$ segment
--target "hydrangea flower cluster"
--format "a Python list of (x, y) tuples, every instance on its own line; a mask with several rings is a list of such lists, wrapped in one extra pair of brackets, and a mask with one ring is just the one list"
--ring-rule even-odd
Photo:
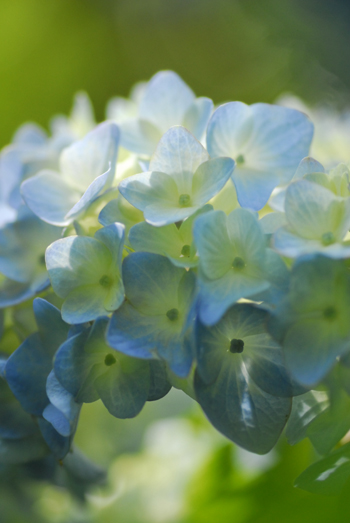
[(324, 166), (308, 156), (314, 127), (304, 112), (276, 105), (231, 102), (215, 107), (209, 98), (197, 98), (177, 74), (165, 70), (132, 91), (131, 99), (114, 98), (108, 105), (106, 121), (96, 125), (89, 100), (80, 93), (70, 117), (55, 118), (50, 138), (36, 125), (26, 123), (0, 155), (0, 313), (2, 320), (0, 383), (4, 394), (0, 407), (0, 449), (5, 448), (11, 463), (21, 463), (52, 456), (64, 462), (72, 444), (82, 405), (100, 399), (111, 414), (121, 419), (136, 416), (147, 402), (161, 399), (174, 385), (197, 400), (210, 422), (229, 439), (250, 451), (263, 455), (274, 447), (284, 428), (291, 445), (308, 436), (321, 454), (329, 453), (350, 428), (349, 413), (344, 423), (344, 410), (350, 405), (350, 263), (350, 174), (347, 165)]

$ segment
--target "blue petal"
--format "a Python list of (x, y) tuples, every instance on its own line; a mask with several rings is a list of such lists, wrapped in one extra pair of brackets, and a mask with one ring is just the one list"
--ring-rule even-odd
[(213, 103), (211, 99), (204, 97), (200, 97), (195, 100), (189, 108), (186, 113), (182, 122), (181, 121), (182, 125), (186, 128), (199, 140), (202, 138), (213, 109)]
[(311, 142), (313, 136), (314, 126), (305, 114), (296, 110), (269, 104), (258, 103), (251, 106), (254, 116), (254, 131), (249, 143), (249, 149), (257, 151), (259, 167), (263, 170), (275, 170), (279, 171), (282, 183), (287, 183), (293, 176), (300, 161), (308, 155)]
[[(9, 147), (4, 149), (0, 156), (0, 200), (2, 205), (8, 204), (13, 210), (18, 208), (20, 206), (21, 200), (19, 189), (24, 173), (23, 165), (22, 165), (18, 151), (13, 148)], [(1, 208), (0, 223), (2, 222), (2, 215), (3, 211)]]
[(46, 393), (46, 379), (52, 367), (52, 359), (55, 351), (43, 345), (41, 341), (38, 332), (28, 337), (13, 354), (8, 358), (5, 369), (5, 373), (6, 379), (12, 391), (21, 404), (24, 409), (31, 414), (40, 416), (48, 403), (48, 399)]
[(151, 156), (153, 153), (162, 135), (161, 131), (150, 122), (142, 119), (131, 119), (120, 123), (121, 133), (121, 145), (126, 149), (132, 152), (142, 155)]
[(71, 438), (65, 437), (59, 434), (49, 422), (43, 418), (38, 418), (38, 424), (44, 439), (51, 451), (57, 459), (62, 460), (67, 454), (70, 450), (71, 444)]
[(249, 451), (263, 455), (273, 448), (281, 433), (289, 416), (291, 405), (291, 398), (280, 398), (266, 393), (256, 385), (244, 368), (244, 364), (237, 360), (230, 365), (223, 365), (217, 378), (214, 382), (206, 384), (196, 371), (194, 383), (196, 396), (198, 401), (214, 427), (237, 444)]
[[(35, 421), (31, 415), (24, 411), (19, 402), (14, 397), (8, 386), (4, 380), (0, 380), (0, 396), (1, 400), (0, 407), (0, 438), (11, 439), (20, 439), (39, 433)], [(3, 363), (7, 363), (5, 359)]]
[(33, 302), (33, 308), (36, 322), (38, 327), (41, 340), (44, 345), (54, 351), (65, 341), (68, 335), (69, 327), (62, 319), (60, 310), (58, 309), (47, 301), (41, 298), (36, 298)]
[(209, 160), (209, 154), (196, 138), (186, 129), (181, 126), (173, 126), (162, 137), (158, 144), (155, 152), (151, 159), (149, 170), (151, 171), (162, 172), (172, 176), (178, 188), (180, 194), (191, 194), (192, 182), (192, 177), (194, 173), (202, 163)]
[(229, 158), (215, 158), (202, 163), (197, 169), (193, 177), (192, 187), (193, 195), (193, 204), (196, 205), (201, 206), (205, 204), (223, 188), (231, 175), (235, 166), (235, 162)]
[[(292, 383), (284, 364), (282, 349), (271, 337), (267, 332), (266, 327), (267, 311), (258, 308), (247, 304), (238, 304), (230, 308), (220, 322), (213, 327), (209, 328), (199, 324), (197, 328), (197, 357), (198, 363), (197, 370), (203, 380), (208, 384), (219, 376), (222, 366), (229, 365), (235, 360), (241, 359), (250, 377), (256, 385), (269, 394), (286, 397), (294, 395), (296, 391)], [(243, 353), (230, 353), (230, 344), (232, 339), (240, 339), (243, 343)]]
[(148, 363), (135, 359), (133, 363), (129, 358), (128, 365), (128, 369), (124, 372), (123, 367), (123, 363), (119, 364), (117, 356), (117, 363), (111, 366), (108, 371), (96, 379), (95, 384), (96, 389), (102, 401), (110, 413), (114, 416), (122, 419), (135, 417), (141, 410), (147, 400), (150, 386), (150, 376)]
[(71, 427), (69, 422), (60, 410), (50, 403), (44, 410), (42, 415), (44, 419), (50, 423), (53, 427), (60, 435), (65, 437), (69, 437), (71, 433)]
[(279, 228), (286, 224), (286, 220), (284, 212), (270, 212), (262, 217), (259, 221), (263, 231), (266, 234), (273, 234)]
[(60, 166), (63, 177), (67, 183), (76, 187), (83, 192), (90, 186), (97, 177), (109, 171), (109, 183), (111, 184), (113, 180), (119, 143), (119, 129), (113, 122), (104, 122), (91, 131), (81, 140), (74, 143), (69, 147), (64, 150), (60, 158)]
[(112, 168), (109, 167), (108, 171), (103, 174), (99, 176), (92, 182), (78, 202), (70, 209), (65, 218), (71, 221), (81, 215), (83, 211), (87, 209), (91, 202), (93, 202), (108, 186), (108, 182), (111, 175)]
[[(154, 254), (146, 253), (133, 253), (124, 259), (123, 270), (127, 301), (113, 316), (107, 334), (108, 343), (113, 347), (126, 354), (141, 358), (150, 358), (159, 356), (167, 361), (174, 372), (185, 376), (189, 371), (192, 360), (192, 342), (188, 317), (191, 307), (195, 282), (194, 275), (172, 265), (168, 259)], [(172, 323), (166, 315), (167, 311), (177, 308), (179, 312), (178, 321)]]
[(242, 153), (245, 145), (251, 134), (253, 127), (253, 117), (251, 108), (242, 102), (229, 102), (218, 107), (214, 112), (208, 124), (207, 133), (207, 146), (209, 154), (213, 157), (224, 156), (235, 158)]
[(148, 394), (147, 401), (154, 401), (162, 398), (169, 392), (172, 387), (167, 375), (166, 368), (164, 362), (156, 360), (149, 361), (150, 371), (150, 389)]
[(39, 330), (39, 332), (32, 335), (23, 342), (20, 346), (8, 359), (5, 368), (6, 379), (11, 389), (25, 410), (34, 415), (41, 415), (43, 410), (48, 402), (46, 391), (46, 380), (48, 375), (52, 368), (52, 362), (54, 354), (58, 347), (66, 338), (69, 326), (65, 324), (60, 317), (60, 312), (54, 306), (42, 299), (37, 298), (34, 302), (34, 311)]
[(95, 365), (101, 362), (100, 354), (88, 354), (85, 350), (85, 345), (90, 332), (87, 330), (77, 335), (73, 336), (60, 346), (55, 357), (54, 368), (55, 374), (62, 385), (74, 396), (77, 401), (88, 403), (98, 400), (99, 396), (94, 386), (94, 375), (92, 370)]
[(293, 180), (302, 179), (305, 175), (315, 173), (323, 173), (326, 171), (325, 170), (322, 164), (321, 164), (316, 160), (311, 157), (304, 157), (299, 164), (297, 169), (293, 177)]
[(263, 208), (267, 202), (273, 190), (279, 183), (279, 177), (274, 171), (263, 171), (251, 169), (247, 166), (247, 168), (241, 168), (237, 167), (232, 174), (232, 179), (236, 189), (238, 202), (243, 207), (257, 211)]
[(350, 258), (350, 246), (339, 243), (335, 243), (327, 246), (323, 245), (321, 241), (316, 239), (304, 239), (292, 233), (285, 227), (282, 227), (276, 231), (273, 238), (273, 244), (275, 249), (284, 256), (294, 258), (312, 253), (320, 253), (335, 259)]
[(35, 295), (36, 291), (32, 287), (30, 283), (20, 283), (9, 279), (5, 279), (0, 285), (0, 308), (9, 307), (23, 302)]
[[(123, 264), (123, 278), (125, 286), (125, 290), (128, 300), (141, 312), (149, 316), (160, 314), (165, 314), (166, 311), (174, 307), (174, 299), (177, 303), (177, 295), (179, 283), (186, 271), (173, 266), (169, 260), (165, 257), (150, 253), (133, 253), (125, 258)], [(165, 306), (169, 308), (164, 310)]]
[(48, 223), (59, 226), (64, 226), (69, 224), (71, 220), (65, 216), (79, 200), (81, 196), (80, 192), (70, 186), (59, 174), (52, 171), (42, 171), (37, 175), (32, 177), (22, 183), (21, 188), (21, 192), (24, 199), (29, 208), (40, 218)]
[(172, 126), (181, 123), (187, 111), (195, 98), (194, 94), (191, 90), (176, 73), (169, 71), (160, 71), (148, 83), (141, 99), (139, 109), (139, 115), (141, 119), (147, 120), (152, 123), (164, 133)]
[(107, 335), (107, 340), (110, 346), (129, 356), (147, 359), (151, 359), (155, 357), (155, 339), (159, 331), (159, 322), (158, 318), (142, 314), (129, 303), (124, 303), (112, 316)]
[(338, 339), (337, 334), (332, 332), (327, 325), (318, 319), (307, 318), (299, 321), (289, 328), (283, 343), (286, 364), (292, 375), (298, 382), (307, 387), (312, 387), (325, 377), (335, 364), (338, 356), (350, 350), (350, 340), (342, 344)]
[(253, 278), (242, 275), (236, 275), (229, 273), (217, 280), (209, 280), (202, 277), (198, 280), (199, 291), (198, 306), (200, 319), (206, 325), (212, 326), (220, 319), (230, 306), (242, 298), (249, 298), (267, 289), (270, 285), (267, 280), (260, 278)]
[(67, 437), (75, 432), (80, 411), (81, 405), (75, 402), (72, 395), (59, 383), (53, 371), (51, 371), (47, 378), (46, 391), (51, 404), (43, 411), (43, 417), (52, 424), (59, 434)]
[(7, 225), (0, 233), (0, 271), (9, 278), (23, 283), (30, 282), (35, 290), (43, 284), (47, 278), (47, 274), (44, 259), (44, 255), (47, 245), (61, 236), (61, 230), (45, 223), (40, 220), (35, 216), (31, 214), (30, 216), (24, 216), (15, 223)]
[(237, 191), (238, 200), (240, 205), (254, 210), (259, 210), (265, 205), (272, 191), (277, 185), (286, 183), (291, 179), (300, 160), (307, 155), (313, 132), (313, 127), (304, 114), (294, 110), (266, 104), (256, 104), (249, 107), (239, 102), (232, 102), (219, 107), (214, 113), (208, 125), (207, 137), (208, 151), (213, 156), (228, 156), (242, 161), (243, 167), (237, 167), (232, 177)]

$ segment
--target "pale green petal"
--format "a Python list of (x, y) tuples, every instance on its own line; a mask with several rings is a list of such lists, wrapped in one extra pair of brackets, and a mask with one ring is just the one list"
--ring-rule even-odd
[(99, 284), (89, 285), (76, 288), (67, 296), (62, 306), (62, 316), (63, 320), (70, 324), (84, 323), (95, 319), (100, 316), (106, 315), (107, 312), (104, 306), (104, 302), (108, 291)]
[(302, 180), (292, 183), (287, 191), (285, 205), (286, 216), (288, 223), (298, 236), (309, 239), (321, 239), (323, 234), (331, 232), (338, 241), (342, 239), (350, 225), (350, 203), (344, 201), (338, 198), (331, 192), (318, 184), (312, 183), (306, 180)]
[(138, 174), (125, 179), (119, 184), (119, 190), (126, 200), (128, 201), (138, 209), (145, 211), (148, 205), (159, 203), (173, 207), (179, 207), (179, 194), (177, 186), (172, 177), (162, 172), (150, 171), (144, 173)]
[(230, 214), (227, 218), (227, 227), (228, 233), (235, 255), (242, 257), (245, 262), (250, 265), (254, 265), (262, 267), (264, 263), (264, 259), (266, 243), (265, 237), (259, 223), (254, 214), (247, 210), (239, 208), (230, 213)]
[(179, 194), (192, 194), (192, 178), (199, 165), (208, 160), (209, 156), (207, 152), (191, 133), (181, 126), (175, 126), (165, 133), (161, 139), (151, 160), (149, 168), (150, 171), (159, 171), (170, 175), (174, 180), (178, 188)]
[(110, 267), (112, 260), (111, 254), (105, 245), (93, 238), (77, 236), (60, 239), (49, 246), (46, 252), (46, 264), (54, 291), (61, 297), (65, 297), (69, 294), (71, 290), (82, 285), (97, 284), (101, 276), (109, 272)]
[(132, 247), (135, 251), (142, 251), (174, 257), (175, 258), (180, 257), (183, 246), (183, 242), (178, 228), (173, 224), (162, 227), (155, 227), (147, 223), (142, 222), (131, 228), (129, 235), (129, 240)]
[(223, 211), (212, 211), (197, 218), (194, 224), (193, 231), (195, 241), (200, 258), (200, 266), (206, 277), (214, 280), (223, 276), (232, 268), (232, 263), (235, 256), (227, 231), (226, 216)]

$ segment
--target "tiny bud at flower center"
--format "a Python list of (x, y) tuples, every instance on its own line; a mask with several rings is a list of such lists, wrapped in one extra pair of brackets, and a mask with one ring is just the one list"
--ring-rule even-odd
[(181, 255), (186, 256), (184, 257), (189, 257), (190, 255), (190, 245), (184, 245), (181, 251)]
[(232, 263), (232, 267), (235, 269), (240, 270), (242, 270), (246, 265), (243, 259), (242, 258), (237, 256), (238, 257), (235, 257)]
[(323, 245), (326, 246), (333, 244), (336, 240), (333, 233), (331, 232), (327, 232), (323, 234), (321, 240)]
[(230, 346), (229, 351), (232, 353), (242, 353), (244, 349), (244, 341), (240, 339), (232, 339), (230, 342)]
[(241, 154), (239, 154), (236, 159), (236, 163), (237, 165), (241, 165), (245, 163), (245, 159), (243, 155)]
[(191, 198), (190, 199), (190, 195), (186, 194), (181, 194), (179, 197), (179, 204), (181, 207), (185, 207), (189, 206)]
[(99, 283), (102, 287), (107, 288), (111, 286), (113, 282), (112, 278), (106, 275), (105, 275), (100, 278)]
[(179, 312), (178, 309), (174, 308), (167, 311), (166, 315), (170, 321), (175, 321), (177, 320), (179, 316)]
[(323, 315), (325, 319), (332, 321), (336, 318), (338, 314), (338, 313), (334, 306), (330, 306), (325, 309), (324, 308)]
[(106, 366), (111, 366), (116, 363), (116, 359), (113, 354), (107, 354), (105, 358), (104, 362)]

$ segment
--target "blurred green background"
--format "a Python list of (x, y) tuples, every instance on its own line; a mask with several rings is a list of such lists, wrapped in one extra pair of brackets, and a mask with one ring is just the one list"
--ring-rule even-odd
[[(135, 82), (148, 79), (160, 69), (174, 69), (200, 95), (210, 96), (217, 103), (228, 100), (273, 102), (281, 93), (292, 92), (312, 105), (322, 103), (340, 108), (349, 105), (350, 81), (350, 3), (344, 0), (102, 0), (0, 0), (0, 147), (9, 142), (16, 128), (25, 121), (36, 121), (46, 127), (53, 114), (69, 112), (75, 91), (86, 90), (92, 99), (98, 120), (103, 119), (107, 100), (117, 94), (126, 96)], [(85, 506), (57, 487), (41, 484), (22, 486), (21, 492), (14, 491), (5, 478), (0, 487), (0, 523), (108, 523), (118, 521), (122, 523), (272, 523), (310, 523), (349, 522), (350, 516), (349, 488), (336, 499), (311, 495), (293, 488), (293, 479), (316, 457), (306, 441), (292, 449), (283, 443), (267, 458), (255, 458), (236, 449), (210, 427), (195, 405), (180, 392), (173, 392), (169, 397), (155, 404), (149, 404), (139, 417), (130, 421), (120, 421), (109, 416), (99, 403), (84, 408), (76, 439), (81, 448), (100, 464), (111, 468), (108, 488), (91, 494)]]

